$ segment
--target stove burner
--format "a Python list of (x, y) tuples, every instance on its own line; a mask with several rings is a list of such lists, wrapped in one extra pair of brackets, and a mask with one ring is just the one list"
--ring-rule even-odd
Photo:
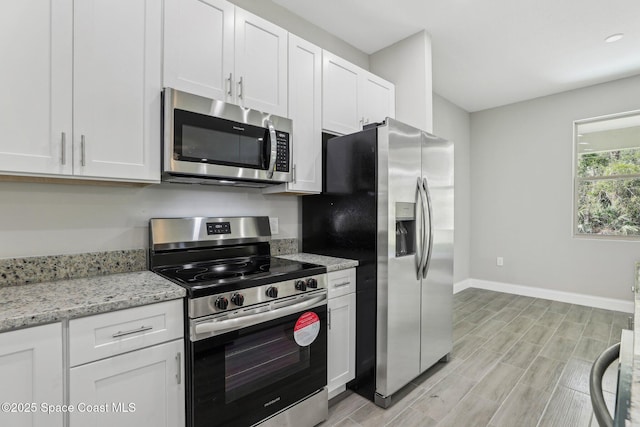
[(231, 271), (226, 272), (222, 271), (223, 272), (210, 272), (199, 274), (188, 280), (188, 281), (193, 282), (200, 282), (212, 280), (217, 280), (230, 278), (243, 276), (243, 274), (239, 272), (235, 272)]
[(233, 259), (215, 260), (217, 261), (189, 264), (165, 268), (161, 272), (177, 279), (183, 283), (195, 284), (233, 278), (238, 278), (256, 275), (263, 275), (270, 271), (271, 262), (269, 257), (253, 257), (251, 258)]
[(190, 276), (195, 275), (206, 272), (207, 268), (204, 267), (188, 266), (187, 267), (176, 269), (175, 272), (176, 275), (186, 276)]

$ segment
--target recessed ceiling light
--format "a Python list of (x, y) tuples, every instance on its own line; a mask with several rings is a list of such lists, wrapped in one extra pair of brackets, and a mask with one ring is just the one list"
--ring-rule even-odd
[(625, 34), (621, 33), (617, 33), (607, 37), (605, 40), (605, 42), (610, 43), (617, 41), (623, 38)]

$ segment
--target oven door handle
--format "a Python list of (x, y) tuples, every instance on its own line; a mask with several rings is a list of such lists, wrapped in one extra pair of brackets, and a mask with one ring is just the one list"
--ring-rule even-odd
[(303, 301), (283, 306), (270, 311), (259, 313), (253, 313), (234, 318), (221, 320), (213, 319), (192, 325), (191, 341), (195, 341), (209, 337), (223, 334), (227, 332), (240, 329), (286, 316), (297, 312), (301, 310), (312, 308), (326, 304), (327, 298), (326, 291), (319, 295), (307, 296)]

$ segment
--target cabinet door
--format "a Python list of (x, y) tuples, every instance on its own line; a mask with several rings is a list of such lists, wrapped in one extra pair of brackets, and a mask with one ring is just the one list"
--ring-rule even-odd
[(337, 388), (351, 380), (355, 377), (355, 321), (356, 299), (355, 293), (351, 293), (346, 295), (328, 300), (329, 320), (328, 343), (328, 388), (330, 393)]
[(3, 92), (0, 98), (0, 172), (70, 174), (72, 170), (71, 144), (72, 118), (72, 0), (45, 1), (3, 0), (0, 4), (0, 39), (2, 43), (2, 64), (0, 68), (0, 81), (4, 81)]
[(326, 51), (323, 51), (323, 126), (325, 130), (341, 134), (347, 134), (359, 131), (361, 127), (361, 118), (358, 113), (359, 103), (359, 76), (360, 68)]
[[(93, 426), (98, 427), (175, 427), (184, 426), (185, 422), (184, 370), (183, 363), (184, 345), (182, 340), (175, 340), (167, 343), (150, 347), (70, 369), (70, 404), (79, 409), (70, 414), (70, 426), (75, 427)], [(94, 411), (81, 411), (83, 405), (87, 406)]]
[(157, 0), (75, 0), (74, 5), (74, 112), (75, 174), (90, 177), (148, 181), (158, 181), (160, 176), (161, 59), (162, 3)]
[(379, 77), (367, 72), (363, 72), (360, 79), (362, 90), (361, 102), (359, 110), (364, 124), (381, 122), (387, 117), (395, 118), (395, 86), (391, 83)]
[(60, 323), (29, 328), (0, 334), (0, 377), (2, 381), (0, 388), (0, 401), (19, 404), (36, 403), (37, 408), (29, 408), (29, 412), (10, 412), (0, 411), (0, 426), (25, 427), (45, 427), (62, 426), (63, 420), (61, 412), (48, 414), (41, 410), (41, 405), (62, 405), (63, 396), (62, 385), (62, 332)]
[(287, 31), (269, 22), (246, 11), (236, 7), (235, 18), (235, 54), (236, 86), (238, 103), (242, 106), (285, 117), (287, 116)]
[(234, 5), (224, 0), (165, 0), (164, 25), (164, 86), (173, 88), (217, 100), (232, 101), (233, 76), (234, 22)]
[(289, 184), (289, 189), (294, 191), (318, 193), (322, 191), (322, 145), (321, 112), (322, 104), (321, 95), (322, 49), (290, 33), (289, 38), (289, 116), (293, 122), (293, 153), (294, 181)]

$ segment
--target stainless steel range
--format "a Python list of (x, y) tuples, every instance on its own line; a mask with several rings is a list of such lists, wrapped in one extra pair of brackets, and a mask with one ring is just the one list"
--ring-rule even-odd
[(326, 267), (270, 257), (270, 230), (268, 217), (198, 217), (193, 218), (162, 218), (150, 220), (150, 270), (188, 289), (185, 307), (187, 390), (187, 425), (193, 427), (233, 425), (289, 426), (313, 426), (327, 418), (326, 366), (327, 356), (327, 290)]

